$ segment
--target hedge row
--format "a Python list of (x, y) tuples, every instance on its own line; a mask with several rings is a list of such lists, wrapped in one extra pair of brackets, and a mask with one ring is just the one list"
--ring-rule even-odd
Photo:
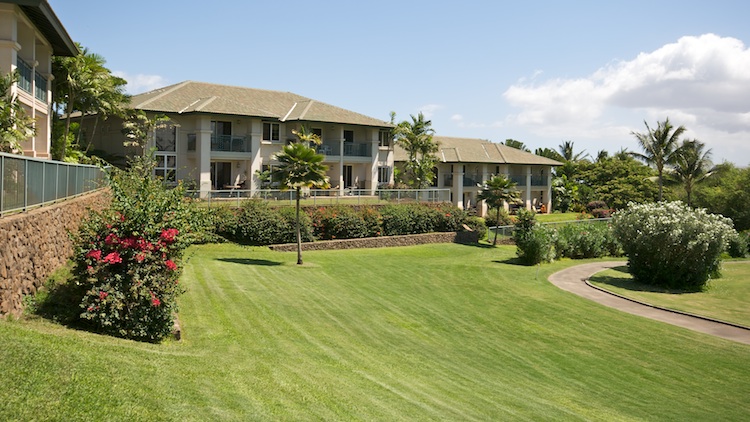
[[(308, 242), (315, 240), (346, 239), (440, 232), (460, 231), (466, 225), (484, 234), (486, 230), (483, 220), (469, 217), (464, 211), (450, 204), (394, 204), (378, 207), (367, 206), (357, 207), (339, 205), (304, 209), (301, 213), (301, 229), (303, 241)], [(249, 200), (242, 203), (239, 208), (219, 208), (215, 212), (217, 234), (239, 243), (254, 245), (266, 245), (296, 242), (295, 233), (295, 210), (289, 207), (274, 207), (262, 200)]]

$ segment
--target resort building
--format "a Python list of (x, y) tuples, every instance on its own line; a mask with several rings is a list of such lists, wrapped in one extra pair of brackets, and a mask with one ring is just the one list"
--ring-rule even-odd
[(0, 2), (0, 75), (4, 76), (17, 70), (19, 78), (11, 89), (11, 94), (18, 98), (28, 116), (33, 117), (35, 124), (35, 135), (21, 143), (24, 155), (50, 159), (52, 102), (51, 88), (52, 74), (52, 56), (76, 56), (78, 49), (55, 14), (46, 0), (16, 0)]
[[(563, 165), (559, 162), (508, 146), (480, 139), (434, 136), (433, 140), (439, 144), (438, 163), (434, 169), (435, 175), (432, 187), (451, 189), (451, 202), (463, 209), (477, 208), (479, 214), (484, 215), (487, 207), (482, 203), (478, 203), (477, 196), (483, 183), (494, 175), (503, 174), (516, 183), (521, 195), (522, 205), (529, 209), (551, 211), (552, 168)], [(396, 166), (402, 165), (407, 159), (407, 153), (396, 145), (394, 155)]]
[[(256, 190), (275, 186), (261, 177), (262, 171), (274, 169), (274, 157), (286, 143), (297, 140), (293, 132), (304, 126), (321, 137), (322, 144), (316, 149), (325, 156), (332, 187), (342, 191), (352, 188), (374, 190), (393, 181), (393, 149), (390, 132), (392, 124), (292, 93), (186, 81), (131, 97), (130, 107), (144, 111), (150, 117), (164, 115), (170, 119), (156, 130), (148, 148), (155, 148), (158, 165), (157, 174), (169, 182), (186, 181), (202, 192), (226, 189)], [(140, 153), (123, 146), (122, 119), (110, 118), (88, 140), (94, 148), (119, 157)], [(84, 135), (93, 131), (86, 119), (82, 120)]]

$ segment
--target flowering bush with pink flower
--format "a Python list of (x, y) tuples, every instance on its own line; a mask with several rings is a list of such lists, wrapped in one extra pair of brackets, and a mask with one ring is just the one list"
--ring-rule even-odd
[(118, 336), (145, 341), (159, 341), (171, 333), (177, 306), (176, 298), (183, 290), (178, 281), (181, 271), (181, 260), (184, 250), (206, 227), (196, 226), (194, 216), (196, 210), (194, 204), (184, 197), (182, 186), (172, 189), (166, 188), (160, 180), (150, 177), (148, 157), (134, 162), (131, 170), (124, 172), (116, 171), (111, 180), (113, 199), (110, 209), (100, 213), (92, 213), (75, 236), (74, 274), (80, 289), (80, 318), (94, 324), (98, 331)]

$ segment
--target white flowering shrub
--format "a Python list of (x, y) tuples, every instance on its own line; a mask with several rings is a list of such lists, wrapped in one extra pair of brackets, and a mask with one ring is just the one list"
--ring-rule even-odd
[(640, 282), (672, 289), (701, 290), (712, 275), (718, 272), (721, 253), (727, 248), (728, 240), (736, 235), (731, 220), (722, 216), (707, 213), (705, 209), (694, 210), (678, 201), (643, 204), (630, 203), (626, 209), (617, 212), (613, 217), (612, 224), (615, 234), (629, 259), (628, 266), (633, 277)]

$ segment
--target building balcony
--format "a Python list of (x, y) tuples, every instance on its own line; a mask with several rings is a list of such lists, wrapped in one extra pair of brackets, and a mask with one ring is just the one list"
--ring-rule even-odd
[(18, 79), (17, 86), (25, 92), (32, 93), (32, 89), (33, 71), (32, 67), (20, 58), (17, 58), (17, 65)]
[[(372, 157), (372, 145), (368, 143), (363, 143), (345, 142), (344, 147), (343, 156), (354, 157)], [(338, 142), (325, 141), (317, 147), (317, 153), (328, 156), (341, 156), (340, 143)]]
[[(245, 153), (251, 152), (251, 143), (249, 137), (245, 136), (231, 135), (211, 135), (211, 152), (222, 152)], [(197, 136), (194, 134), (188, 134), (188, 151), (196, 151)]]

